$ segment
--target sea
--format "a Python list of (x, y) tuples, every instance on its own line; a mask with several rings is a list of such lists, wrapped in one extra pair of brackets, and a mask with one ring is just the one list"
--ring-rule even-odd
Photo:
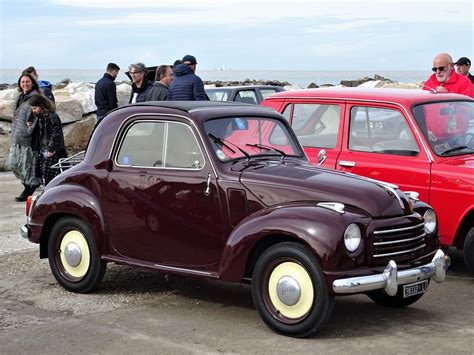
[[(367, 77), (373, 78), (376, 75), (401, 83), (417, 83), (424, 80), (430, 75), (430, 71), (388, 71), (384, 70), (346, 71), (299, 70), (245, 70), (221, 69), (207, 70), (198, 68), (196, 73), (205, 81), (243, 81), (247, 79), (254, 80), (258, 80), (287, 82), (293, 85), (298, 85), (302, 87), (307, 87), (310, 83), (314, 83), (318, 85), (330, 84), (335, 85), (340, 84), (341, 80), (355, 80)], [(46, 80), (52, 82), (53, 84), (58, 83), (65, 79), (69, 79), (74, 82), (89, 82), (94, 83), (103, 76), (104, 69), (45, 69), (37, 68), (40, 80)], [(0, 83), (12, 84), (16, 83), (21, 73), (21, 69), (0, 69)], [(116, 80), (117, 82), (129, 80), (122, 70)]]

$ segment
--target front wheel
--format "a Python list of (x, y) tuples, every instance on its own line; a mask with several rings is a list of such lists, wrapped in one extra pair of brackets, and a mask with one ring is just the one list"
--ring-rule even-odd
[(474, 273), (474, 227), (472, 227), (467, 234), (464, 244), (463, 249), (464, 259), (467, 269), (470, 273)]
[(317, 260), (303, 245), (287, 242), (273, 246), (263, 253), (256, 263), (252, 277), (252, 294), (255, 306), (263, 320), (269, 327), (278, 333), (296, 337), (305, 337), (313, 335), (326, 324), (332, 313), (334, 305), (334, 299), (328, 292), (324, 276)]
[(64, 217), (57, 221), (52, 229), (48, 243), (48, 255), (50, 267), (54, 276), (60, 285), (70, 291), (81, 293), (88, 293), (102, 281), (106, 268), (106, 263), (101, 259), (97, 252), (96, 243), (92, 232), (89, 226), (83, 220), (73, 217)]

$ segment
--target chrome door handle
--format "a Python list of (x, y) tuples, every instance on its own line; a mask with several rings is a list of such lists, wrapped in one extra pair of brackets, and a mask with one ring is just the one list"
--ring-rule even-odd
[(211, 177), (209, 173), (208, 175), (206, 185), (206, 190), (205, 188), (204, 194), (205, 196), (209, 196), (210, 194), (210, 183)]
[(353, 167), (357, 164), (353, 161), (342, 161), (342, 160), (338, 162), (339, 167), (340, 166), (349, 167)]

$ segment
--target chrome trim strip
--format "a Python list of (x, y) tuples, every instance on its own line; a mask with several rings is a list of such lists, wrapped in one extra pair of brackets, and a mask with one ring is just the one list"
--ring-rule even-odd
[(399, 271), (396, 262), (391, 259), (382, 274), (370, 275), (334, 280), (333, 285), (333, 291), (337, 294), (359, 293), (377, 290), (384, 290), (388, 295), (393, 296), (396, 294), (399, 286), (406, 284), (431, 278), (439, 283), (445, 280), (446, 271), (450, 265), (450, 259), (440, 248), (434, 256), (430, 263), (420, 266), (405, 270)]
[(376, 246), (383, 245), (388, 245), (401, 243), (408, 242), (420, 239), (425, 237), (426, 235), (426, 233), (422, 233), (424, 234), (415, 237), (404, 239), (398, 240), (394, 240), (382, 242), (375, 242), (372, 244)]
[(381, 254), (374, 254), (373, 256), (374, 258), (378, 258), (392, 256), (404, 254), (412, 252), (423, 248), (426, 247), (426, 244), (423, 244), (419, 246), (418, 247), (407, 250), (400, 251), (391, 253)]
[(377, 231), (372, 232), (377, 235), (378, 234), (394, 233), (411, 230), (414, 229), (423, 227), (424, 229), (424, 223), (422, 223), (412, 226), (400, 228), (387, 230)]
[(345, 213), (344, 208), (345, 210), (345, 206), (343, 203), (333, 202), (319, 202), (321, 203), (317, 203), (317, 206), (331, 210), (336, 212), (340, 214), (344, 214)]
[(191, 274), (204, 276), (211, 277), (215, 275), (211, 272), (207, 272), (189, 269), (183, 268), (173, 267), (160, 264), (155, 264), (153, 265), (161, 270), (165, 270), (175, 272), (183, 272)]

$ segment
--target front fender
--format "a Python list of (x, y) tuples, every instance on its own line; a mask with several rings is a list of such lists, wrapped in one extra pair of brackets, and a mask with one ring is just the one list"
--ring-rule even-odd
[(64, 184), (47, 189), (36, 201), (31, 212), (28, 225), (31, 231), (30, 240), (35, 243), (46, 243), (49, 237), (49, 233), (55, 221), (61, 217), (66, 215), (78, 217), (90, 225), (95, 236), (100, 254), (103, 250), (103, 244), (100, 240), (101, 236), (105, 235), (105, 220), (102, 207), (93, 193), (89, 190), (81, 186), (72, 184)]
[[(339, 263), (342, 239), (346, 226), (357, 219), (353, 213), (347, 213), (341, 214), (309, 203), (307, 204), (300, 204), (282, 205), (261, 210), (247, 217), (232, 231), (225, 245), (220, 265), (220, 276), (223, 280), (236, 282), (242, 280), (245, 274), (247, 263), (252, 251), (259, 241), (265, 240), (267, 247), (282, 241), (292, 240), (305, 244), (318, 260), (323, 270), (332, 269)], [(363, 218), (367, 224), (367, 218), (357, 215), (359, 221)]]

